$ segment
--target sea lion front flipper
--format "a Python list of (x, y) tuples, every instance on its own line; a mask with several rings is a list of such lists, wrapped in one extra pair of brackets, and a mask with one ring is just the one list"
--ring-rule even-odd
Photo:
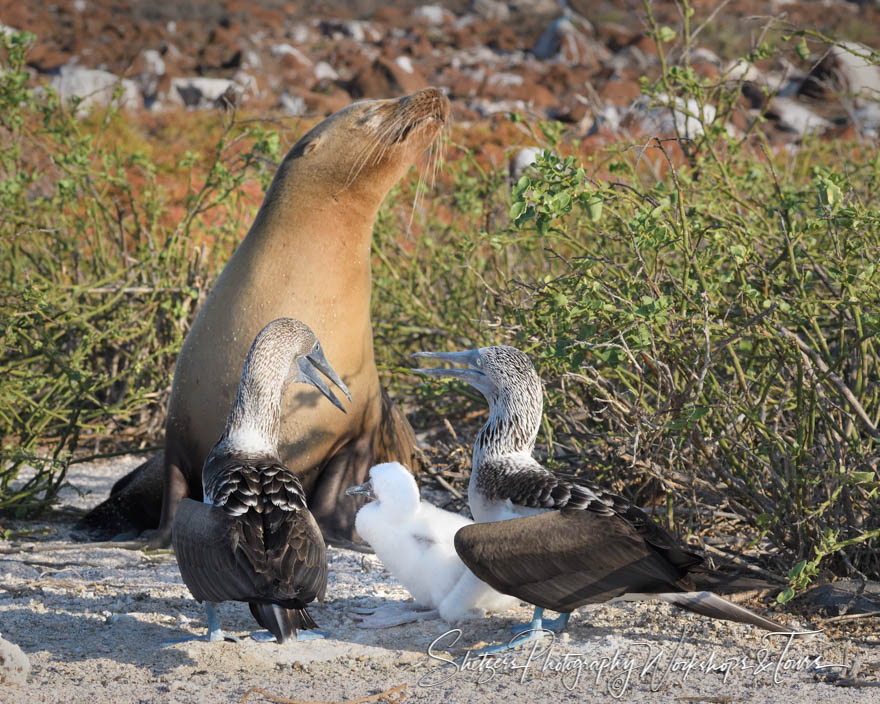
[(162, 498), (161, 516), (156, 529), (143, 531), (141, 538), (146, 540), (150, 549), (156, 549), (168, 547), (171, 543), (174, 517), (181, 500), (190, 496), (189, 487), (184, 473), (176, 462), (171, 459), (166, 452)]
[(72, 539), (80, 541), (100, 541), (118, 538), (133, 538), (158, 524), (161, 513), (163, 490), (164, 452), (160, 451), (116, 482), (109, 497), (93, 508), (77, 522), (71, 534)]

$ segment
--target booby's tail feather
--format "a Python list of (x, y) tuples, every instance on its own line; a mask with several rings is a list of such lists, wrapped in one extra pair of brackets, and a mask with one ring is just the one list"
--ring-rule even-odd
[(753, 591), (779, 590), (781, 586), (762, 580), (698, 568), (689, 571), (687, 576), (693, 582), (695, 591), (710, 591), (720, 594), (732, 594)]
[(790, 629), (757, 614), (743, 607), (728, 601), (710, 592), (704, 591), (694, 592), (666, 593), (658, 595), (662, 600), (693, 612), (713, 618), (726, 620), (754, 625), (772, 632), (786, 632)]
[(283, 643), (292, 638), (296, 638), (297, 630), (317, 629), (317, 625), (305, 608), (297, 609), (287, 609), (274, 604), (261, 604), (250, 602), (249, 608), (256, 621), (274, 635), (278, 643)]

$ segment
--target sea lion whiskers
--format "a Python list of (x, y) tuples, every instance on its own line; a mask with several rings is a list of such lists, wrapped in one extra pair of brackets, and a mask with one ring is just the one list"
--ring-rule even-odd
[[(449, 122), (447, 121), (436, 138), (432, 142), (429, 146), (425, 169), (419, 171), (419, 178), (414, 196), (410, 218), (410, 226), (416, 210), (425, 190), (429, 189), (433, 190), (436, 183), (436, 177), (439, 167), (444, 163), (445, 157), (446, 138), (449, 130)], [(425, 177), (427, 173), (429, 176), (428, 186), (425, 185)]]
[(343, 190), (347, 188), (356, 180), (374, 152), (379, 147), (390, 128), (386, 125), (381, 131), (375, 133), (373, 137), (364, 145), (358, 153), (353, 162), (348, 175), (343, 185)]
[(401, 142), (415, 130), (426, 129), (431, 123), (432, 118), (444, 121), (444, 128), (449, 124), (443, 114), (443, 102), (433, 98), (428, 110), (420, 103), (407, 103), (402, 106), (396, 106), (395, 111), (390, 120), (358, 154), (345, 181), (345, 188), (355, 181), (365, 166), (370, 163), (377, 164), (383, 160), (390, 147)]
[[(362, 149), (355, 161), (345, 183), (345, 187), (349, 186), (359, 175), (362, 170), (370, 161), (377, 148), (381, 146), (382, 150), (371, 163), (379, 163), (384, 157), (388, 147), (400, 141), (405, 129), (405, 123), (413, 119), (414, 106), (406, 104), (402, 107), (396, 105), (390, 118), (374, 136), (372, 140)], [(380, 112), (381, 108), (377, 108), (376, 113)]]
[(347, 177), (343, 185), (342, 190), (346, 190), (350, 185), (356, 181), (364, 167), (371, 162), (371, 158), (378, 148), (382, 145), (382, 152), (378, 157), (372, 160), (373, 164), (379, 163), (387, 148), (390, 143), (388, 139), (391, 135), (396, 127), (397, 123), (405, 117), (400, 115), (394, 117), (391, 123), (387, 124), (378, 132), (374, 136), (360, 151), (354, 161)]

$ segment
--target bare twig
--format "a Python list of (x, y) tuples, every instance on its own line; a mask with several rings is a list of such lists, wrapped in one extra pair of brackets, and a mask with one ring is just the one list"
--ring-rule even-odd
[(323, 702), (311, 700), (298, 700), (280, 697), (269, 693), (258, 687), (252, 687), (241, 697), (240, 702), (244, 702), (249, 698), (251, 694), (259, 694), (271, 700), (280, 704), (365, 704), (369, 702), (387, 702), (390, 704), (397, 704), (403, 700), (407, 684), (404, 683), (381, 693), (343, 702)]
[(725, 551), (717, 549), (712, 546), (707, 544), (703, 544), (703, 548), (708, 552), (725, 559), (740, 567), (780, 584), (786, 584), (787, 580), (774, 573), (754, 565), (744, 559)]
[(865, 618), (873, 618), (880, 617), (880, 611), (873, 611), (869, 612), (854, 614), (847, 614), (839, 616), (827, 618), (820, 621), (820, 625), (857, 620)]
[(827, 377), (850, 406), (872, 437), (880, 440), (880, 434), (859, 402), (841, 378), (828, 367), (815, 350), (808, 345), (795, 333), (781, 326), (775, 326), (779, 333), (793, 341), (803, 353), (807, 355), (820, 371)]

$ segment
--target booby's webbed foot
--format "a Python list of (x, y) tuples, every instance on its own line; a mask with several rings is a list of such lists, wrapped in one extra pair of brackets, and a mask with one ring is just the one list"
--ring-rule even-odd
[[(365, 617), (358, 625), (362, 628), (380, 629), (392, 627), (421, 620), (439, 618), (439, 612), (435, 609), (427, 609), (418, 605), (406, 603), (408, 604), (389, 604), (378, 608), (373, 611), (366, 610)], [(364, 614), (364, 609), (359, 612)]]
[(511, 629), (514, 634), (524, 633), (524, 632), (535, 629), (537, 622), (537, 628), (551, 631), (558, 633), (565, 629), (569, 621), (570, 617), (570, 613), (564, 613), (554, 619), (549, 619), (543, 618), (543, 608), (536, 607), (532, 621), (514, 626)]
[(162, 646), (172, 645), (178, 643), (194, 641), (220, 642), (224, 641), (229, 642), (241, 642), (240, 638), (233, 635), (224, 633), (220, 626), (220, 622), (216, 610), (216, 605), (211, 602), (205, 602), (206, 617), (207, 623), (207, 634), (203, 636), (193, 636), (165, 641), (162, 642)]
[(506, 643), (494, 646), (490, 646), (476, 651), (475, 655), (489, 655), (502, 653), (519, 647), (523, 645), (543, 638), (546, 631), (540, 627), (540, 623), (533, 622), (529, 624), (525, 624), (528, 628), (518, 633)]
[(477, 651), (476, 655), (498, 654), (519, 647), (524, 644), (540, 639), (548, 629), (545, 624), (555, 625), (565, 617), (562, 627), (567, 623), (568, 614), (563, 614), (560, 618), (545, 622), (543, 618), (543, 608), (535, 607), (531, 622), (513, 627), (514, 637), (504, 644), (488, 647)]
[[(295, 637), (288, 639), (291, 641), (301, 641), (323, 639), (330, 637), (328, 633), (317, 630), (299, 630)], [(277, 642), (276, 638), (270, 631), (259, 631), (251, 634), (251, 638), (255, 641), (260, 642)]]

